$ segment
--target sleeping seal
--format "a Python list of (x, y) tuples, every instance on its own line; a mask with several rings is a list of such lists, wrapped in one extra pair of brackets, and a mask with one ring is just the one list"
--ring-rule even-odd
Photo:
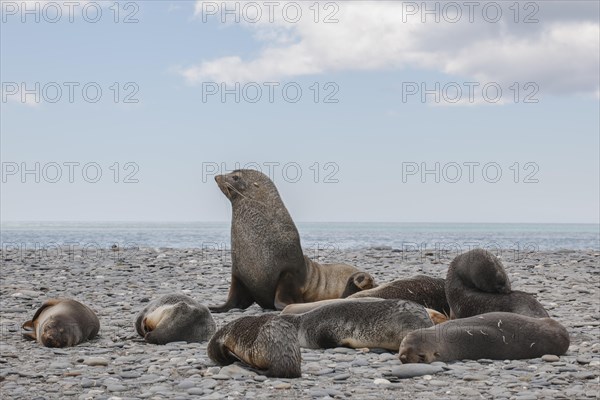
[(96, 315), (91, 309), (79, 302), (71, 299), (58, 298), (54, 298), (45, 301), (37, 311), (32, 319), (24, 323), (21, 327), (27, 331), (22, 334), (26, 339), (36, 340), (41, 344), (47, 347), (70, 347), (86, 341), (96, 336), (100, 328), (100, 323)]

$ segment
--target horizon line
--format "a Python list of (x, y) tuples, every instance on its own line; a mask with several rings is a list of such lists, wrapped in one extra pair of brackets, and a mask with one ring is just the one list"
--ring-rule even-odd
[[(365, 221), (319, 221), (299, 220), (294, 223), (326, 223), (355, 224), (497, 224), (501, 225), (516, 224), (535, 224), (542, 225), (546, 224), (583, 225), (600, 225), (600, 221), (592, 222), (529, 222), (531, 221), (507, 222), (479, 221), (475, 222), (471, 221), (436, 221)], [(208, 223), (230, 223), (230, 220), (194, 220), (190, 221), (176, 220), (9, 220), (7, 221), (0, 221), (0, 225), (9, 224), (26, 223), (30, 224), (41, 223), (104, 223), (112, 224), (111, 223), (119, 224), (128, 223), (183, 224)]]

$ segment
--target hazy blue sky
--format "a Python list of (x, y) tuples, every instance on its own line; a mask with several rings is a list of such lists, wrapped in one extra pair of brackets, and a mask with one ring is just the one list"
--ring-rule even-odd
[[(429, 2), (430, 14), (424, 13), (419, 2), (321, 2), (277, 3), (271, 17), (265, 3), (238, 2), (238, 14), (222, 14), (221, 2), (169, 1), (105, 2), (79, 1), (70, 11), (65, 2), (26, 2), (32, 13), (24, 15), (21, 2), (2, 1), (1, 97), (2, 220), (226, 221), (230, 219), (230, 206), (213, 181), (214, 171), (244, 165), (274, 166), (274, 179), (293, 217), (299, 221), (521, 222), (599, 222), (599, 35), (598, 2), (515, 2), (480, 3), (471, 10), (458, 1), (459, 9)], [(22, 175), (23, 167), (35, 171), (37, 162), (40, 171)], [(222, 102), (221, 88), (230, 90)], [(295, 18), (300, 3), (303, 16)], [(422, 176), (423, 168), (435, 171)], [(422, 102), (422, 88), (429, 91)]]

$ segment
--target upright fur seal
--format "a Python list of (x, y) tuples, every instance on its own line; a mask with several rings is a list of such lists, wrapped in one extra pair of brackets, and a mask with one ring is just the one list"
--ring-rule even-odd
[(282, 309), (288, 304), (342, 297), (350, 276), (359, 271), (352, 266), (341, 264), (321, 265), (303, 255), (298, 231), (273, 182), (265, 175), (258, 171), (245, 169), (214, 177), (218, 185), (232, 205), (231, 247), (232, 257), (232, 276), (227, 302), (221, 306), (209, 307), (214, 312), (224, 312), (234, 308), (246, 308), (255, 302), (265, 309)]
[(295, 378), (301, 376), (301, 358), (297, 330), (293, 325), (273, 314), (267, 314), (259, 316), (250, 316), (242, 317), (229, 323), (217, 331), (208, 343), (207, 352), (210, 359), (220, 365), (228, 365), (239, 360), (247, 364), (267, 376), (286, 378)]
[(91, 339), (96, 336), (100, 328), (100, 323), (96, 315), (91, 309), (79, 302), (71, 299), (55, 298), (44, 301), (42, 305), (36, 312), (32, 320), (25, 322), (21, 327), (28, 332), (23, 333), (24, 337), (32, 340), (36, 340), (41, 344), (47, 347), (70, 347)]
[(515, 313), (532, 317), (548, 317), (548, 313), (540, 303), (529, 293), (511, 290), (511, 285), (503, 265), (499, 259), (491, 253), (482, 249), (475, 249), (455, 257), (448, 269), (445, 286), (446, 294), (451, 310), (451, 318), (463, 318), (496, 311)]
[(407, 278), (394, 280), (394, 281), (382, 284), (372, 289), (364, 290), (350, 296), (347, 298), (377, 297), (387, 299), (401, 299), (413, 301), (426, 307), (447, 315), (450, 315), (450, 307), (446, 298), (445, 285), (445, 280), (441, 278), (437, 278), (424, 275), (417, 275)]
[(357, 301), (349, 300), (334, 301), (301, 314), (281, 314), (280, 317), (296, 326), (301, 347), (312, 348), (328, 348), (344, 346), (354, 348), (374, 347), (397, 351), (398, 347), (405, 335), (413, 330), (432, 326), (433, 324), (425, 308), (414, 302), (402, 300), (374, 300), (361, 299)]
[(216, 329), (216, 325), (208, 308), (184, 294), (168, 294), (151, 302), (139, 312), (135, 322), (136, 331), (149, 343), (162, 344), (176, 341), (201, 342), (209, 339)]
[(399, 358), (404, 363), (430, 363), (436, 361), (447, 361), (467, 359), (521, 359), (536, 358), (546, 354), (562, 355), (567, 351), (570, 343), (568, 331), (561, 324), (550, 318), (534, 318), (512, 313), (500, 312), (494, 312), (463, 319), (449, 321), (434, 327), (419, 330), (409, 333), (402, 342), (399, 351)]

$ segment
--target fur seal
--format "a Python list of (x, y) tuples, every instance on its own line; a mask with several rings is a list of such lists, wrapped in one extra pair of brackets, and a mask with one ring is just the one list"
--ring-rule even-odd
[(303, 255), (298, 231), (273, 182), (265, 175), (259, 171), (244, 169), (215, 177), (218, 186), (231, 203), (232, 209), (231, 242), (232, 266), (232, 277), (227, 301), (223, 305), (209, 307), (212, 312), (224, 312), (234, 308), (245, 309), (255, 302), (265, 309), (283, 309), (287, 304), (307, 302), (341, 297), (345, 291), (350, 275), (360, 271), (351, 265), (341, 264), (321, 265)]
[(201, 342), (209, 339), (216, 329), (216, 325), (208, 308), (188, 296), (181, 294), (168, 294), (151, 302), (138, 313), (135, 324), (138, 334), (144, 338), (146, 342), (156, 344), (164, 344), (176, 341)]
[(501, 261), (491, 253), (482, 249), (473, 249), (454, 258), (448, 269), (445, 286), (446, 295), (451, 308), (451, 318), (464, 318), (491, 312), (509, 312), (528, 316), (541, 318), (548, 317), (548, 313), (532, 294), (524, 292), (511, 290), (511, 284)]
[(301, 347), (310, 348), (330, 348), (334, 347), (369, 348), (381, 348), (396, 351), (405, 335), (414, 330), (434, 325), (425, 308), (417, 303), (404, 300), (362, 299), (360, 300), (336, 300), (301, 314), (283, 314), (279, 317), (291, 323), (298, 329), (298, 337)]
[(373, 277), (369, 273), (360, 271), (362, 272), (357, 272), (351, 275), (348, 279), (345, 289), (340, 297), (345, 298), (356, 293), (366, 290), (374, 288), (377, 286)]
[(534, 318), (513, 313), (499, 312), (494, 312), (463, 319), (449, 321), (431, 328), (423, 329), (409, 333), (402, 342), (399, 351), (399, 358), (404, 363), (430, 363), (436, 361), (447, 361), (469, 359), (475, 360), (484, 358), (501, 360), (508, 359), (521, 359), (536, 358), (546, 354), (562, 355), (567, 351), (570, 343), (568, 331), (561, 324), (550, 318)]
[(338, 299), (331, 299), (308, 303), (296, 303), (288, 305), (281, 311), (281, 315), (286, 314), (302, 314), (316, 309), (322, 306), (335, 303), (351, 301), (358, 302), (366, 302), (381, 301), (384, 299), (378, 298), (372, 298), (362, 298), (350, 299), (346, 298)]
[(91, 309), (79, 302), (71, 299), (55, 298), (46, 300), (36, 312), (32, 320), (25, 322), (21, 327), (27, 331), (23, 333), (23, 337), (34, 340), (47, 347), (70, 347), (91, 339), (96, 336), (100, 328), (100, 323), (96, 315)]
[[(281, 314), (300, 314), (311, 311), (325, 305), (343, 302), (363, 302), (382, 301), (385, 299), (370, 297), (363, 297), (359, 298), (348, 298), (324, 300), (310, 303), (297, 303), (288, 305), (282, 310)], [(432, 309), (425, 308), (430, 318), (434, 324), (438, 324), (448, 320), (447, 316)]]
[(441, 313), (448, 315), (450, 314), (450, 307), (446, 298), (445, 285), (445, 280), (442, 278), (437, 278), (424, 275), (416, 275), (411, 277), (403, 279), (398, 279), (378, 286), (372, 289), (364, 290), (358, 293), (352, 295), (348, 298), (377, 297), (387, 299), (399, 299), (410, 300)]
[(207, 352), (211, 360), (220, 365), (228, 365), (239, 360), (267, 376), (283, 378), (295, 378), (301, 376), (301, 358), (297, 330), (293, 325), (273, 314), (266, 314), (259, 316), (252, 316), (242, 317), (229, 323), (217, 331), (208, 343)]
[(321, 264), (312, 260), (305, 256), (307, 271), (307, 276), (306, 281), (301, 290), (303, 303), (332, 299), (339, 299), (362, 290), (372, 288), (374, 284), (373, 279), (370, 274), (360, 271), (352, 265), (338, 263), (334, 264)]

